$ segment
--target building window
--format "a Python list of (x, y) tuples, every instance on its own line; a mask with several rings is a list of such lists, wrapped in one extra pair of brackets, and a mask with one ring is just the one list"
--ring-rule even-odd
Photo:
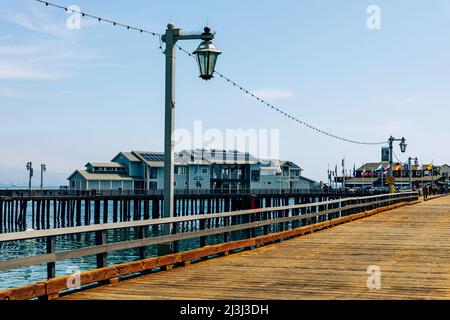
[(157, 179), (158, 177), (158, 173), (157, 168), (151, 167), (150, 170), (150, 179)]
[(267, 185), (271, 185), (272, 183), (273, 182), (269, 181), (268, 180)]
[(177, 181), (174, 181), (174, 187), (177, 187)]
[(157, 190), (158, 186), (158, 183), (154, 181), (151, 181), (149, 187), (150, 190)]
[(251, 180), (254, 182), (259, 182), (260, 180), (260, 171), (258, 170), (252, 170), (251, 173)]
[(202, 168), (201, 171), (202, 174), (208, 174), (208, 168)]
[(186, 166), (175, 166), (174, 170), (174, 174), (179, 175), (184, 175), (188, 174), (188, 167)]

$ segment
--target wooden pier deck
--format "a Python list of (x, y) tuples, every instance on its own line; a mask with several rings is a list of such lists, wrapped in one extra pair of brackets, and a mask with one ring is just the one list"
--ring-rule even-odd
[[(198, 263), (186, 268), (177, 268), (170, 271), (160, 272), (122, 281), (113, 285), (107, 285), (65, 296), (61, 299), (450, 299), (450, 197), (446, 196), (411, 206), (407, 206), (316, 233), (260, 248)], [(367, 268), (371, 265), (378, 265), (381, 271), (381, 290), (371, 290), (367, 289)]]

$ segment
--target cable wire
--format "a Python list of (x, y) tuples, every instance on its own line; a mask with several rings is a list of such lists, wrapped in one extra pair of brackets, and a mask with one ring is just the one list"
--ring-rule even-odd
[[(249, 90), (245, 89), (245, 88), (218, 71), (213, 72), (220, 77), (224, 79), (229, 83), (240, 90), (245, 94), (250, 96), (273, 110), (280, 113), (288, 118), (297, 122), (300, 124), (305, 126), (320, 133), (328, 136), (332, 138), (351, 143), (363, 145), (383, 145), (387, 143), (387, 141), (377, 142), (366, 142), (349, 139), (342, 137), (336, 135), (320, 129), (311, 125), (310, 124), (299, 119), (298, 118), (287, 113), (263, 99), (254, 94)], [(178, 49), (186, 54), (191, 57), (195, 58), (195, 56), (191, 53), (182, 47), (177, 45)]]
[(399, 159), (394, 151), (393, 152), (395, 159), (396, 157), (397, 162), (401, 163), (399, 164), (403, 164), (406, 162), (403, 162), (400, 160)]
[[(316, 132), (341, 141), (361, 145), (382, 145), (387, 144), (387, 141), (377, 142), (369, 142), (356, 140), (343, 137), (318, 128), (286, 112), (253, 93), (228, 77), (218, 71), (214, 71), (214, 73), (231, 85), (260, 103), (284, 116), (289, 119), (294, 121)], [(131, 30), (137, 31), (141, 33), (144, 33), (159, 37), (159, 49), (163, 51), (161, 39), (162, 34), (155, 32), (120, 23), (109, 19), (107, 19), (72, 9), (46, 1), (40, 0), (34, 0), (46, 5), (65, 10), (66, 12), (70, 11), (79, 14), (83, 17), (87, 17), (95, 19), (100, 22), (104, 22)], [(177, 44), (176, 47), (190, 57), (195, 58), (193, 54)]]
[(56, 4), (47, 1), (39, 0), (35, 0), (35, 1), (46, 5), (64, 10), (67, 12), (70, 12), (79, 14), (83, 17), (88, 17), (96, 20), (99, 22), (104, 22), (112, 24), (114, 26), (122, 27), (127, 29), (128, 30), (138, 31), (138, 32), (152, 35), (153, 36), (162, 36), (162, 34), (156, 32), (150, 31), (140, 28), (125, 24), (115, 21), (97, 16), (91, 14), (76, 10)]

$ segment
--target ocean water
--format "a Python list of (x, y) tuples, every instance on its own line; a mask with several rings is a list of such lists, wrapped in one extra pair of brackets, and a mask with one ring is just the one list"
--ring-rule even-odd
[[(44, 264), (27, 267), (0, 271), (0, 290), (12, 288), (35, 283), (46, 279), (48, 267)], [(46, 239), (34, 239), (20, 241), (0, 242), (0, 261), (22, 258), (46, 253)], [(56, 262), (56, 276), (68, 275), (96, 268), (96, 255)], [(95, 246), (95, 233), (90, 233), (56, 237), (56, 253), (85, 247)], [(138, 248), (108, 253), (108, 266), (139, 260)], [(113, 230), (107, 231), (107, 243), (113, 243), (138, 239), (137, 229), (129, 228), (130, 229)], [(179, 241), (178, 246), (180, 252), (197, 248), (200, 246), (199, 238)], [(190, 222), (177, 224), (177, 233), (191, 232), (199, 230), (199, 222)], [(28, 213), (25, 226), (3, 229), (1, 233), (20, 232), (32, 227), (36, 229), (36, 225), (32, 226), (31, 217)], [(229, 241), (244, 239), (249, 236), (246, 230), (229, 233)], [(158, 227), (147, 227), (145, 236), (149, 238), (162, 235), (162, 229)], [(223, 235), (207, 236), (207, 244), (217, 244), (223, 242)], [(146, 247), (146, 257), (153, 257), (157, 256), (157, 249), (155, 245)], [(50, 225), (41, 225), (39, 229), (54, 228), (61, 225), (53, 226), (53, 218), (50, 216)], [(270, 233), (279, 231), (279, 225), (275, 224), (268, 227)], [(112, 222), (112, 203), (108, 209), (108, 222)], [(255, 228), (256, 235), (263, 235), (263, 228)], [(217, 224), (212, 224), (209, 228), (221, 227), (221, 222), (217, 220)], [(93, 217), (87, 224), (94, 224)], [(286, 228), (290, 228), (290, 224), (286, 224)], [(30, 207), (27, 212), (32, 212)], [(49, 211), (53, 213), (53, 208)]]

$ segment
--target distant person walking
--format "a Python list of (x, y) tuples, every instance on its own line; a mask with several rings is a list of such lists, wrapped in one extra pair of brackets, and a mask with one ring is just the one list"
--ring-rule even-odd
[(428, 187), (426, 186), (424, 186), (423, 191), (424, 200), (426, 200), (428, 197)]

